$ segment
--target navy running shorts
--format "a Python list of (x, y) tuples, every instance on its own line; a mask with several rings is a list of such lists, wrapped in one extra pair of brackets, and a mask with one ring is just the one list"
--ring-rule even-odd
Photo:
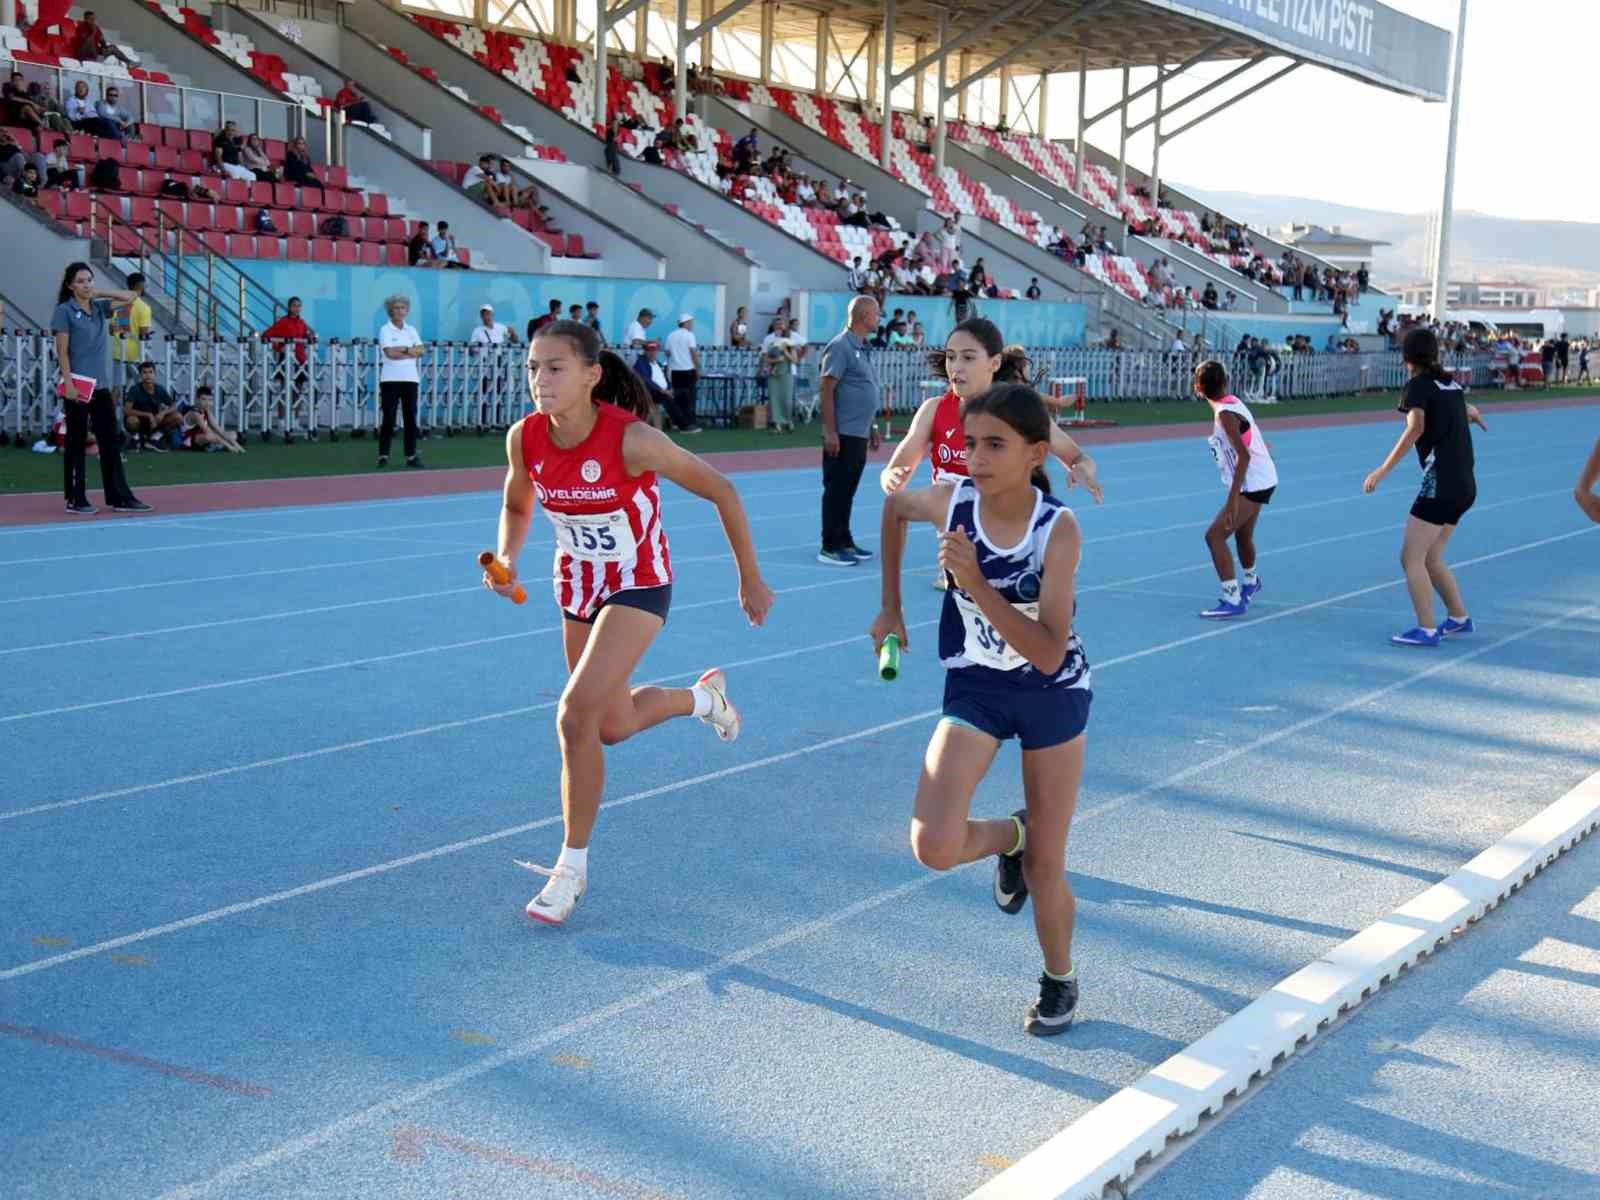
[(627, 589), (606, 597), (589, 617), (581, 617), (569, 611), (562, 610), (565, 619), (592, 626), (605, 608), (613, 606), (637, 609), (658, 616), (665, 623), (667, 619), (671, 600), (672, 584), (653, 587)]
[(1240, 492), (1243, 498), (1259, 505), (1268, 505), (1276, 488), (1276, 484), (1272, 487), (1253, 491)]
[(1024, 751), (1045, 749), (1071, 740), (1085, 731), (1093, 690), (1079, 687), (1021, 688), (982, 683), (972, 680), (965, 669), (947, 670), (942, 719), (972, 728), (1001, 741), (1016, 737)]

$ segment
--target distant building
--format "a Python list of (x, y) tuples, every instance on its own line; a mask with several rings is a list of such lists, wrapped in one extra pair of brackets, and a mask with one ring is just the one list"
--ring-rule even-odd
[(1310, 224), (1289, 224), (1281, 227), (1275, 236), (1277, 240), (1305, 253), (1322, 259), (1337, 267), (1353, 271), (1366, 264), (1370, 268), (1376, 246), (1389, 246), (1388, 242), (1346, 235), (1338, 225), (1330, 229)]
[[(1447, 304), (1452, 307), (1518, 309), (1532, 309), (1548, 302), (1540, 287), (1532, 283), (1512, 281), (1476, 280), (1472, 281), (1452, 281), (1447, 288)], [(1402, 305), (1426, 309), (1431, 306), (1433, 286), (1431, 282), (1406, 284), (1399, 289)]]

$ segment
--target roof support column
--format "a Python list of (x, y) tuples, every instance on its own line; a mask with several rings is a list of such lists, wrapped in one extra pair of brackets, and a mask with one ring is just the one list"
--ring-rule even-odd
[[(867, 77), (865, 96), (872, 103), (879, 94), (878, 74), (879, 52), (878, 29), (869, 29), (864, 45), (867, 56)], [(841, 73), (839, 84), (840, 94), (849, 70), (848, 66)], [(842, 47), (840, 51), (842, 58)]]
[(1048, 103), (1048, 81), (1050, 77), (1047, 72), (1041, 72), (1037, 89), (1037, 100), (1038, 114), (1036, 128), (1036, 135), (1042, 139), (1048, 139), (1047, 125)]
[(640, 10), (636, 12), (634, 30), (634, 48), (636, 60), (641, 64), (649, 58), (649, 23), (650, 11), (647, 5)]
[(817, 31), (814, 93), (819, 97), (825, 94), (826, 67), (829, 43), (831, 39), (831, 29), (830, 18), (826, 12), (820, 12), (817, 18)]
[(1009, 127), (1011, 79), (1010, 67), (1001, 67), (1000, 72), (1000, 87), (999, 120), (1000, 124)]
[(894, 59), (896, 0), (884, 0), (883, 53), (882, 123), (880, 153), (880, 166), (886, 170), (890, 169), (893, 128), (892, 118), (893, 114), (892, 98), (895, 81), (894, 74)]
[[(919, 123), (926, 113), (925, 96), (926, 71), (919, 71), (915, 74), (914, 85), (914, 113)], [(927, 48), (927, 38), (918, 38), (914, 43), (914, 56), (919, 61), (925, 56)]]
[(1468, 0), (1461, 0), (1458, 22), (1454, 37), (1454, 60), (1449, 112), (1444, 189), (1438, 228), (1438, 239), (1432, 293), (1432, 318), (1441, 324), (1446, 320), (1451, 227), (1453, 215), (1453, 195), (1456, 161), (1457, 138), (1464, 54), (1464, 38), (1467, 16)]
[(608, 35), (610, 27), (608, 0), (596, 0), (596, 10), (594, 36), (594, 72), (591, 126), (605, 127), (609, 121), (609, 94), (607, 86), (608, 69), (607, 64)]
[(946, 159), (946, 135), (947, 77), (948, 57), (943, 54), (948, 34), (948, 11), (941, 8), (938, 19), (938, 48), (941, 53), (937, 63), (936, 108), (936, 120), (934, 142), (935, 170), (942, 174)]
[(1120, 116), (1120, 135), (1118, 156), (1117, 191), (1116, 199), (1119, 207), (1119, 217), (1121, 208), (1126, 202), (1126, 162), (1129, 127), (1127, 106), (1129, 101), (1131, 68), (1126, 65), (1122, 68), (1122, 104)]
[[(968, 89), (958, 86), (957, 100), (958, 108), (958, 119), (964, 122), (968, 119)], [(965, 79), (970, 75), (970, 53), (962, 49), (958, 62), (958, 78)]]
[(712, 32), (717, 22), (714, 8), (715, 0), (701, 0), (700, 11), (701, 23), (699, 27), (704, 31), (700, 36), (699, 59), (699, 67), (703, 72), (711, 67), (713, 51)]
[(1155, 93), (1154, 140), (1151, 176), (1151, 200), (1159, 208), (1160, 194), (1160, 157), (1162, 141), (1161, 134), (1161, 123), (1163, 99), (1163, 79), (1160, 73), (1164, 67), (1157, 63), (1158, 81)]
[(675, 16), (676, 26), (675, 34), (676, 64), (674, 95), (675, 115), (680, 118), (685, 115), (687, 108), (687, 76), (686, 78), (688, 35), (688, 0), (677, 0)]
[(1083, 185), (1085, 161), (1086, 106), (1087, 98), (1088, 50), (1080, 50), (1079, 69), (1079, 84), (1076, 133), (1075, 138), (1075, 163), (1074, 182), (1079, 193), (1083, 193)]
[(775, 27), (776, 5), (772, 0), (764, 0), (761, 11), (760, 44), (759, 54), (760, 60), (760, 82), (769, 84), (772, 80), (772, 66), (775, 37)]

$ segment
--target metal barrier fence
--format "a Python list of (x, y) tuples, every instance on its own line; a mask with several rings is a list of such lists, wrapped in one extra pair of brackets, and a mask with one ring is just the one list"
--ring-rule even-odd
[[(145, 348), (162, 384), (182, 403), (202, 384), (213, 388), (213, 412), (227, 426), (254, 434), (294, 438), (374, 429), (379, 421), (379, 351), (376, 342), (266, 343), (253, 338), (229, 341), (152, 339)], [(435, 341), (420, 361), (419, 415), (423, 429), (445, 431), (505, 428), (528, 411), (523, 346), (487, 347)], [(1190, 399), (1193, 367), (1208, 357), (1184, 353), (1043, 348), (1029, 351), (1035, 371), (1043, 378), (1085, 378), (1090, 404)], [(1253, 372), (1247, 359), (1219, 356), (1234, 377), (1234, 389), (1246, 398), (1300, 398), (1399, 389), (1407, 376), (1399, 353), (1294, 355), (1266, 361)], [(9, 436), (47, 429), (60, 402), (55, 397), (57, 370), (53, 341), (45, 334), (13, 330), (0, 332), (0, 431)], [(758, 351), (716, 347), (702, 349), (697, 415), (705, 423), (733, 425), (747, 409), (765, 399), (766, 381), (758, 375)], [(907, 415), (938, 388), (924, 350), (873, 350), (887, 411)], [(795, 395), (800, 412), (810, 414), (817, 403), (820, 346), (811, 346), (797, 371)], [(1473, 354), (1450, 360), (1470, 385), (1482, 387), (1495, 381), (1490, 354)]]

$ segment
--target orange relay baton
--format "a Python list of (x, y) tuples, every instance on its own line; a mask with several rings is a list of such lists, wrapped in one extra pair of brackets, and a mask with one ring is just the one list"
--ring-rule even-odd
[[(495, 584), (504, 585), (511, 582), (511, 576), (500, 563), (494, 552), (486, 550), (480, 554), (478, 561)], [(526, 601), (526, 590), (518, 583), (512, 594), (511, 598), (515, 604), (520, 605)]]

